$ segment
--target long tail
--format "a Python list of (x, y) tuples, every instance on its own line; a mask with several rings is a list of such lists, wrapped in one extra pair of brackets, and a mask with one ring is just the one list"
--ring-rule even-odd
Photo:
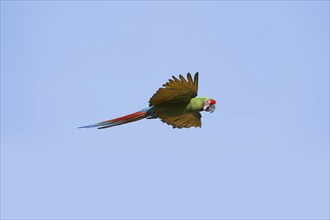
[(142, 110), (128, 115), (113, 119), (101, 122), (94, 124), (89, 125), (80, 127), (78, 128), (90, 128), (97, 127), (98, 129), (102, 129), (111, 127), (128, 123), (140, 120), (150, 116), (149, 111), (152, 108), (146, 108)]

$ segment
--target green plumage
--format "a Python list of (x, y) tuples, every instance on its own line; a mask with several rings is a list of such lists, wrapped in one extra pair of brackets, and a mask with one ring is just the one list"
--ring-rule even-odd
[(192, 98), (186, 108), (187, 111), (202, 111), (203, 109), (203, 102), (206, 100), (211, 100), (210, 98), (204, 97), (195, 97), (197, 98)]
[(154, 115), (155, 118), (160, 118), (162, 122), (166, 123), (173, 126), (173, 128), (182, 128), (197, 127), (201, 127), (201, 114), (198, 112), (203, 111), (203, 102), (211, 98), (203, 97), (197, 97), (191, 99), (189, 103), (181, 102), (166, 102), (158, 104), (153, 107)]

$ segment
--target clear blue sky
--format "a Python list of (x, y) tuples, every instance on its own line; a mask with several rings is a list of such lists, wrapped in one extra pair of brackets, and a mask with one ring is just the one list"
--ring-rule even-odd
[[(1, 1), (1, 218), (45, 219), (50, 218), (192, 218), (245, 219), (268, 218), (329, 219), (329, 1), (250, 1), (169, 2), (67, 1)], [(104, 130), (76, 128), (80, 126), (127, 114), (146, 107), (149, 99), (159, 87), (173, 75), (200, 72), (199, 95), (217, 99), (217, 109), (213, 114), (203, 113), (201, 129), (173, 129), (157, 120), (144, 120), (131, 124)]]

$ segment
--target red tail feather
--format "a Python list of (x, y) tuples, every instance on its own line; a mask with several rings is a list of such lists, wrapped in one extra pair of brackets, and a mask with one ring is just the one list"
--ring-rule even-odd
[(145, 114), (145, 112), (137, 112), (124, 116), (109, 120), (105, 121), (99, 123), (99, 125), (105, 124), (118, 122), (121, 121), (127, 120), (138, 117), (139, 116), (141, 116)]
[(146, 112), (142, 111), (140, 111), (128, 115), (113, 119), (101, 122), (97, 124), (100, 130), (101, 129), (106, 128), (114, 126), (121, 125), (127, 123), (136, 121), (147, 117), (147, 116)]

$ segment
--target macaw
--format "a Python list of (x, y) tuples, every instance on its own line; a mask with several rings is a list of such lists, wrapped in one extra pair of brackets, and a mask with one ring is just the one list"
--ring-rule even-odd
[(194, 76), (194, 81), (190, 73), (187, 74), (187, 80), (181, 75), (179, 75), (180, 80), (174, 76), (155, 93), (149, 100), (149, 107), (128, 115), (90, 125), (79, 127), (80, 128), (88, 128), (97, 127), (98, 129), (102, 129), (120, 125), (140, 120), (145, 118), (148, 119), (152, 119), (159, 118), (162, 122), (166, 123), (174, 128), (180, 128), (201, 127), (201, 111), (211, 112), (215, 111), (215, 107), (216, 101), (213, 99), (205, 97), (197, 97), (198, 85), (198, 71)]

